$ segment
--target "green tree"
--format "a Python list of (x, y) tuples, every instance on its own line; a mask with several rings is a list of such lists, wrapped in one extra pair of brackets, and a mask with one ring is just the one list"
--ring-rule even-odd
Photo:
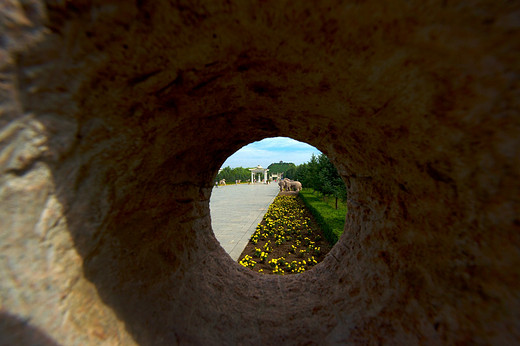
[(297, 174), (298, 166), (294, 166), (296, 165), (289, 167), (285, 173), (284, 176), (289, 179), (293, 180), (297, 180)]
[(228, 166), (224, 168), (223, 168), (216, 178), (217, 181), (224, 179), (229, 183), (233, 183), (237, 180), (245, 181), (250, 178), (251, 173), (248, 168), (238, 167), (232, 169)]
[(344, 183), (337, 171), (337, 170), (330, 160), (323, 154), (321, 154), (318, 159), (319, 165), (319, 179), (321, 191), (324, 195), (327, 195), (335, 197), (335, 202), (336, 210), (338, 207), (338, 199), (345, 200), (347, 195), (346, 194), (346, 188)]
[(318, 159), (313, 153), (310, 160), (307, 164), (307, 167), (304, 178), (305, 184), (304, 186), (309, 187), (315, 190), (316, 191), (321, 191), (320, 186), (319, 165)]
[(287, 174), (292, 176), (290, 178), (301, 182), (304, 188), (311, 188), (315, 191), (320, 193), (324, 196), (333, 196), (336, 200), (336, 210), (338, 207), (338, 200), (346, 200), (346, 188), (343, 181), (339, 175), (335, 167), (325, 154), (321, 154), (317, 156), (313, 154), (309, 162), (296, 166), (294, 170), (295, 171), (289, 170)]
[(296, 165), (293, 163), (289, 163), (281, 161), (278, 163), (272, 163), (267, 167), (269, 170), (270, 174), (277, 173), (283, 173), (283, 177), (287, 177), (287, 171), (292, 168), (296, 168)]

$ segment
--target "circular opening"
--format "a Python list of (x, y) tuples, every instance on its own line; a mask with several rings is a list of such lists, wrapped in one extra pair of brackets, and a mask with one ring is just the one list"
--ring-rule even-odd
[(326, 156), (313, 146), (285, 137), (274, 137), (251, 143), (237, 151), (226, 160), (216, 176), (210, 202), (213, 230), (217, 240), (234, 261), (258, 273), (283, 275), (300, 273), (309, 270), (322, 261), (343, 232), (346, 212), (346, 188), (335, 167)]

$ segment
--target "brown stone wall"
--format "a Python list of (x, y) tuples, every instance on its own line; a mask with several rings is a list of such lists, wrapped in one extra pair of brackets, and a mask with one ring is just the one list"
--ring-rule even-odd
[[(49, 344), (324, 344), (454, 344), (510, 344), (520, 339), (520, 187), (520, 5), (516, 2), (478, 1), (259, 1), (67, 1), (7, 0), (0, 5), (0, 340), (10, 344), (37, 338)], [(350, 202), (344, 234), (325, 261), (309, 272), (289, 277), (257, 275), (231, 261), (212, 234), (209, 204), (212, 182), (218, 168), (230, 154), (249, 142), (275, 136), (287, 136), (314, 145), (330, 157), (347, 184)]]

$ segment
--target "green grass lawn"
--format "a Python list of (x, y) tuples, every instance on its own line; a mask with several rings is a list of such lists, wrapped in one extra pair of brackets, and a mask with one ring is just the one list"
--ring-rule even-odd
[(312, 190), (312, 189), (305, 188), (300, 191), (299, 195), (320, 225), (324, 233), (331, 245), (335, 244), (343, 232), (347, 208), (345, 203), (338, 201), (338, 209), (335, 209), (335, 197), (329, 197), (324, 200), (322, 195)]

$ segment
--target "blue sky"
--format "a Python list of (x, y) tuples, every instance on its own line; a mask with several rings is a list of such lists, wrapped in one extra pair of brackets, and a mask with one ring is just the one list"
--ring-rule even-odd
[(274, 137), (251, 143), (241, 148), (227, 159), (221, 167), (231, 166), (231, 168), (240, 167), (248, 168), (260, 165), (266, 169), (271, 163), (275, 163), (280, 161), (291, 162), (298, 165), (309, 161), (312, 154), (319, 155), (320, 151), (314, 147), (306, 143), (301, 142), (285, 137)]

